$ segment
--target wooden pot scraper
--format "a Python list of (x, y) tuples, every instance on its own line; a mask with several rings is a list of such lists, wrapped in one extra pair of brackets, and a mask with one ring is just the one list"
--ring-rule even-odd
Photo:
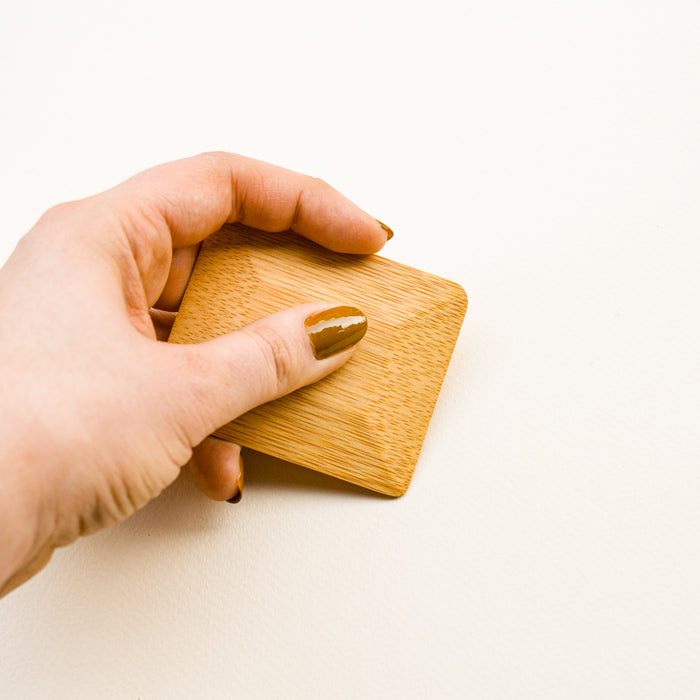
[(313, 301), (345, 301), (361, 309), (368, 318), (368, 332), (347, 364), (319, 382), (251, 410), (216, 432), (215, 436), (391, 496), (401, 496), (408, 488), (467, 307), (467, 297), (460, 285), (375, 255), (363, 256), (333, 253), (292, 233), (268, 233), (237, 225), (226, 225), (203, 243), (168, 342), (196, 343), (236, 329), (263, 316), (292, 306)]

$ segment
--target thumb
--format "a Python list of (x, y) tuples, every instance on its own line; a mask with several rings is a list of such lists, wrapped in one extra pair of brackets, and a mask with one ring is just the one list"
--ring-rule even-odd
[(217, 429), (253, 408), (319, 380), (344, 364), (351, 356), (355, 346), (367, 330), (367, 319), (359, 309), (351, 306), (332, 306), (322, 303), (311, 303), (272, 314), (231, 333), (198, 344), (169, 346), (179, 353), (185, 368), (179, 372), (175, 400), (171, 405), (176, 412), (175, 421), (190, 439), (192, 447)]

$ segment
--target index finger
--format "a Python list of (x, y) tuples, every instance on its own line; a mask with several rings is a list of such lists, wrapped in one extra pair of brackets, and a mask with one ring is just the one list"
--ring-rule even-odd
[[(167, 227), (172, 238), (172, 247), (179, 247), (196, 244), (226, 223), (239, 222), (252, 227), (272, 232), (292, 230), (336, 252), (366, 254), (378, 252), (391, 234), (385, 226), (355, 205), (324, 181), (264, 162), (225, 152), (214, 152), (164, 164), (142, 172), (102, 195), (124, 204), (124, 210), (132, 213), (124, 219), (126, 232), (135, 207), (147, 216), (149, 221)], [(143, 237), (143, 229), (139, 228), (138, 235)]]

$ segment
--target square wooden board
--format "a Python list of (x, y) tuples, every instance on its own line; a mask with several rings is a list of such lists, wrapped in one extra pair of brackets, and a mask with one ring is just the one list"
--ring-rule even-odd
[(318, 383), (254, 409), (217, 431), (217, 436), (279, 458), (296, 463), (388, 495), (399, 496), (408, 488), (468, 304), (466, 294), (458, 284), (375, 255), (359, 256), (333, 253), (292, 233), (266, 233), (238, 225), (227, 225), (204, 242), (168, 342), (188, 343), (199, 342), (236, 329), (264, 315), (309, 301), (344, 301), (362, 309), (368, 317), (368, 332), (348, 364)]

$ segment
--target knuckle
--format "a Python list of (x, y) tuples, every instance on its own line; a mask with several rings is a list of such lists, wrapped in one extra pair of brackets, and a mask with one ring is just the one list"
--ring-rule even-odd
[(199, 158), (206, 160), (219, 160), (224, 158), (228, 156), (229, 154), (222, 150), (209, 150), (211, 151), (206, 151), (199, 154)]
[(329, 184), (321, 178), (317, 177), (311, 177), (311, 184), (314, 189), (323, 190), (329, 190), (333, 188)]
[(296, 368), (295, 355), (287, 339), (275, 329), (268, 326), (250, 329), (251, 334), (261, 351), (265, 368), (265, 373), (272, 383), (273, 393), (280, 394), (288, 391), (290, 386), (294, 385), (297, 372)]
[(41, 215), (39, 222), (44, 224), (53, 225), (70, 217), (77, 213), (80, 205), (78, 201), (70, 201), (57, 204), (52, 206)]
[(32, 228), (22, 236), (19, 242), (19, 246), (37, 246), (44, 250), (48, 250), (47, 246), (54, 245), (61, 245), (68, 235), (74, 235), (80, 226), (71, 225), (80, 219), (81, 207), (84, 206), (81, 200), (58, 203), (43, 212)]
[(240, 160), (242, 157), (235, 153), (222, 150), (210, 150), (199, 153), (195, 158), (206, 167), (220, 167), (230, 165), (234, 162)]

